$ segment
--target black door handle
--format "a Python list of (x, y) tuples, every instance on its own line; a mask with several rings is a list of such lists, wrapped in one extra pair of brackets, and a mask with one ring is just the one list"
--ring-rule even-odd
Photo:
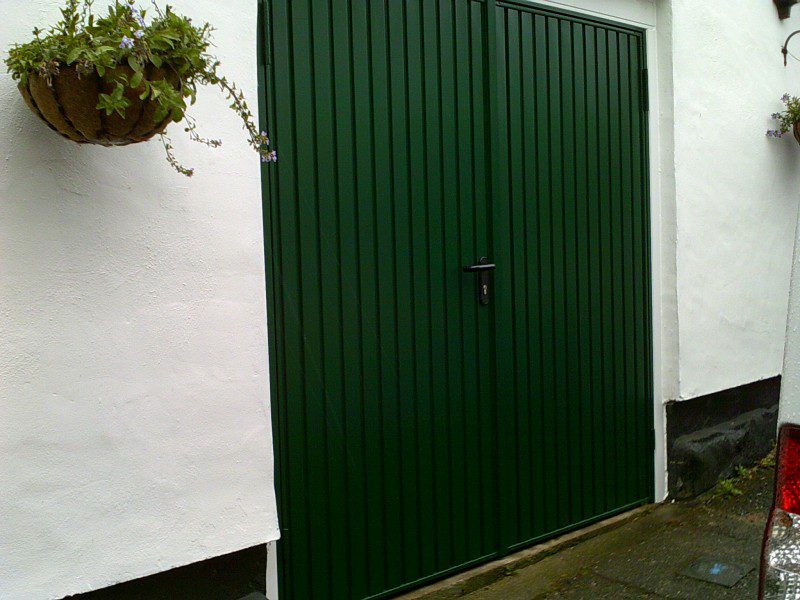
[(477, 264), (463, 267), (464, 273), (476, 273), (478, 276), (478, 296), (479, 302), (482, 306), (486, 306), (490, 304), (491, 292), (491, 280), (490, 273), (497, 268), (495, 264), (489, 262), (489, 258), (481, 257)]
[(484, 258), (480, 260), (486, 260), (487, 262), (474, 265), (466, 266), (463, 269), (464, 272), (471, 273), (478, 273), (488, 271), (493, 271), (497, 269), (496, 264), (488, 263), (488, 260)]

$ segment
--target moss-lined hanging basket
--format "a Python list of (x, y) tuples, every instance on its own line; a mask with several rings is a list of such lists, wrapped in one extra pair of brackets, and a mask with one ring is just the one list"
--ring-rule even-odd
[[(133, 70), (128, 67), (119, 67), (107, 73), (103, 79), (96, 72), (80, 75), (75, 67), (61, 67), (57, 74), (48, 79), (37, 74), (32, 75), (19, 88), (28, 106), (52, 129), (64, 137), (77, 143), (110, 146), (121, 146), (147, 141), (165, 131), (172, 118), (168, 117), (156, 122), (154, 118), (158, 109), (158, 103), (151, 98), (139, 99), (145, 88), (125, 88), (123, 94), (129, 103), (123, 116), (115, 112), (109, 115), (97, 109), (101, 94), (113, 94), (117, 77), (123, 76), (126, 80), (133, 76)], [(177, 76), (169, 77), (162, 71), (151, 65), (146, 68), (147, 79), (151, 81), (165, 79), (176, 88), (181, 84)]]
[[(147, 11), (137, 6), (137, 0), (111, 0), (106, 15), (96, 16), (93, 11), (93, 0), (65, 0), (61, 20), (46, 31), (35, 29), (32, 41), (12, 46), (5, 61), (27, 104), (48, 126), (64, 137), (78, 143), (113, 147), (143, 142), (163, 133), (170, 123), (184, 121), (184, 128), (191, 140), (216, 148), (222, 141), (200, 137), (196, 121), (185, 112), (196, 99), (198, 87), (208, 85), (218, 86), (231, 102), (230, 107), (241, 119), (250, 144), (264, 162), (274, 162), (277, 158), (265, 131), (259, 131), (241, 89), (218, 73), (219, 61), (210, 52), (212, 27), (207, 23), (195, 25), (190, 18), (176, 14), (168, 5), (163, 10), (153, 1), (154, 18), (148, 19)], [(181, 173), (191, 176), (194, 169), (183, 167), (173, 155), (171, 142), (162, 135), (169, 163)]]

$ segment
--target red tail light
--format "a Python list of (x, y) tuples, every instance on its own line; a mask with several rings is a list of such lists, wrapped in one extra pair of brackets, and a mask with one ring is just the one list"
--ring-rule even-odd
[(777, 461), (776, 486), (776, 496), (775, 501), (776, 507), (794, 514), (800, 514), (800, 427), (792, 425), (786, 425), (781, 429)]
[(759, 598), (763, 600), (788, 599), (800, 599), (800, 427), (793, 425), (784, 425), (780, 431), (777, 455), (775, 492), (773, 506), (766, 529), (762, 554), (762, 559)]

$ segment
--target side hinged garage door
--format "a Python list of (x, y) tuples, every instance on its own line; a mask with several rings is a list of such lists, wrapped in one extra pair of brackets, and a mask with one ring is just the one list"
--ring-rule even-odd
[(476, 0), (265, 0), (262, 15), (263, 116), (281, 156), (277, 167), (265, 171), (265, 216), (272, 385), (282, 539), (279, 550), (281, 599), (356, 599), (386, 597), (649, 500), (652, 492), (652, 402), (649, 245), (643, 36), (639, 31), (535, 7), (532, 3)]

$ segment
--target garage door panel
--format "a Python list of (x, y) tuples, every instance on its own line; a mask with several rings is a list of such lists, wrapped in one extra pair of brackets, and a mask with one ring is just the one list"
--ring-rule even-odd
[[(265, 0), (264, 69), (266, 122), (282, 158), (265, 180), (272, 386), (279, 477), (281, 597), (306, 599), (386, 597), (640, 503), (650, 497), (652, 484), (652, 381), (646, 119), (642, 106), (643, 39), (641, 32), (516, 1), (478, 0)], [(488, 307), (478, 303), (478, 278), (461, 270), (483, 257), (495, 263)]]
[(502, 343), (503, 327), (498, 325), (498, 371), (512, 364), (499, 427), (510, 435), (501, 437), (502, 483), (509, 519), (502, 523), (506, 547), (515, 548), (648, 500), (652, 478), (649, 289), (645, 114), (641, 99), (643, 42), (641, 33), (509, 2), (497, 4), (498, 137), (503, 156), (496, 202), (508, 202), (494, 225), (496, 252), (506, 260), (511, 271), (502, 293), (511, 293), (509, 344)]

